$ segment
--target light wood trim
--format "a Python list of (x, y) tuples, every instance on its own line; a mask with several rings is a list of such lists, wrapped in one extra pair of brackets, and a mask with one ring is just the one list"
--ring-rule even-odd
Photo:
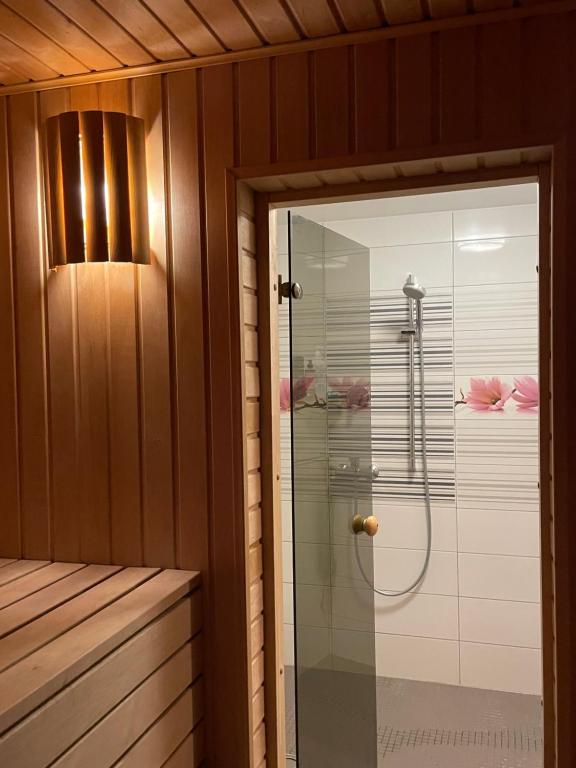
[(244, 462), (245, 526), (247, 608), (248, 654), (247, 662), (249, 671), (248, 702), (249, 732), (252, 737), (249, 743), (249, 761), (252, 768), (260, 762), (260, 745), (256, 738), (256, 733), (265, 733), (264, 713), (253, 707), (254, 696), (264, 681), (265, 640), (263, 632), (264, 620), (262, 614), (264, 607), (262, 574), (263, 570), (262, 513), (262, 480), (260, 468), (262, 461), (261, 443), (259, 433), (262, 417), (259, 338), (258, 332), (259, 318), (259, 279), (256, 261), (253, 257), (256, 250), (256, 230), (253, 193), (246, 185), (241, 185), (235, 189), (237, 213), (238, 265), (241, 278), (242, 320), (241, 356), (244, 368), (243, 389), (244, 400), (243, 417)]
[(52, 89), (67, 85), (72, 86), (173, 72), (293, 54), (400, 38), (460, 28), (482, 26), (514, 20), (564, 13), (576, 10), (576, 0), (553, 0), (545, 3), (497, 10), (491, 12), (431, 20), (386, 27), (378, 29), (347, 33), (274, 45), (262, 46), (244, 50), (180, 60), (105, 70), (82, 75), (74, 75), (0, 87), (0, 95)]
[(262, 478), (262, 523), (264, 587), (265, 653), (265, 675), (264, 679), (267, 732), (267, 763), (272, 768), (284, 768), (285, 743), (284, 660), (282, 603), (283, 599), (282, 570), (282, 532), (280, 490), (279, 369), (278, 324), (278, 294), (275, 243), (270, 244), (269, 205), (266, 195), (258, 194), (255, 199), (259, 293), (259, 310), (261, 321), (259, 328), (259, 359), (261, 390), (261, 434)]
[(182, 571), (164, 571), (65, 634), (3, 673), (0, 677), (0, 732), (6, 730), (56, 693), (66, 681), (81, 674), (105, 656), (118, 645), (159, 615), (198, 584), (198, 574)]
[[(148, 626), (52, 699), (8, 732), (0, 741), (0, 763), (7, 766), (25, 764), (29, 768), (45, 768), (127, 696), (148, 676), (189, 640), (198, 624), (199, 601), (192, 607), (191, 598), (186, 598), (164, 615)], [(201, 664), (201, 648), (196, 640), (191, 643), (192, 673), (195, 678), (199, 672)]]

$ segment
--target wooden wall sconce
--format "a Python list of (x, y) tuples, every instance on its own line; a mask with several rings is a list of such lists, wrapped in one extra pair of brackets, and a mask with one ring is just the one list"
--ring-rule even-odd
[(74, 263), (95, 262), (127, 262), (147, 264), (150, 260), (144, 124), (142, 119), (115, 112), (95, 111), (65, 112), (48, 119), (45, 128), (46, 204), (50, 268)]

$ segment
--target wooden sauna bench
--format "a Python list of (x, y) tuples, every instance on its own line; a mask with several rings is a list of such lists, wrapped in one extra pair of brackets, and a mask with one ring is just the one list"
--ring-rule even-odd
[(167, 768), (194, 768), (203, 762), (203, 715), (200, 576), (195, 572), (147, 568), (0, 559), (0, 767), (5, 768)]

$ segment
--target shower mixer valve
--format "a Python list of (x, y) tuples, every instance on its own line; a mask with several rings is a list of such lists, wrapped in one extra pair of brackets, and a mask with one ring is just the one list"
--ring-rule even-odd
[(360, 459), (356, 457), (354, 457), (338, 464), (334, 468), (336, 474), (353, 477), (362, 478), (375, 479), (379, 477), (380, 469), (377, 465), (371, 464), (368, 470), (363, 471), (361, 466)]

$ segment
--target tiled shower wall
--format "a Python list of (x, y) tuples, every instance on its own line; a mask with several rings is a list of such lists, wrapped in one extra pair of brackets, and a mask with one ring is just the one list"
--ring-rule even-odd
[[(432, 492), (433, 548), (428, 575), (417, 591), (403, 598), (376, 597), (377, 674), (537, 694), (541, 687), (537, 409), (520, 410), (511, 398), (501, 411), (473, 412), (467, 404), (456, 404), (470, 389), (470, 379), (496, 377), (510, 386), (518, 376), (538, 376), (537, 206), (530, 204), (323, 222), (327, 226), (371, 248), (372, 427), (374, 463), (380, 467), (380, 478), (374, 483), (373, 512), (380, 518), (380, 532), (374, 540), (374, 577), (376, 585), (386, 590), (400, 589), (414, 579), (424, 555), (425, 529), (421, 469), (411, 476), (407, 468), (407, 346), (399, 332), (406, 322), (406, 302), (400, 289), (408, 272), (414, 272), (429, 291), (425, 303), (425, 355), (427, 386), (428, 451)], [(285, 560), (291, 562), (289, 472), (283, 472)], [(354, 616), (356, 595), (353, 588), (333, 591), (340, 616)], [(290, 572), (286, 569), (287, 663), (291, 663)], [(282, 376), (288, 376), (287, 315), (281, 315)], [(477, 252), (462, 249), (463, 242), (497, 239), (497, 251)], [(338, 575), (338, 585), (361, 586), (353, 571)], [(284, 428), (283, 456), (290, 439)]]

